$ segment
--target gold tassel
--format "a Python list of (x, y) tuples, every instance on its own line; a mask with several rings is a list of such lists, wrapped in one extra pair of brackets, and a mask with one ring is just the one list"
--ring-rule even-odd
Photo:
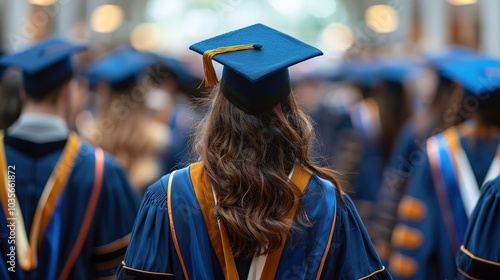
[(259, 49), (263, 46), (259, 44), (246, 44), (244, 45), (239, 45), (226, 47), (222, 47), (210, 50), (205, 51), (203, 54), (204, 81), (206, 86), (213, 86), (217, 85), (219, 81), (218, 81), (216, 73), (213, 64), (212, 59), (215, 55), (224, 53), (244, 50), (253, 49)]

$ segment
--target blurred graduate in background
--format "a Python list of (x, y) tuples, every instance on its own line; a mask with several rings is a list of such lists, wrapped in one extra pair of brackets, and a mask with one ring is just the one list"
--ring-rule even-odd
[(469, 218), (479, 198), (479, 191), (483, 183), (496, 177), (500, 171), (500, 120), (498, 112), (500, 105), (500, 61), (482, 56), (471, 56), (460, 60), (447, 63), (441, 69), (442, 74), (460, 85), (466, 95), (461, 106), (452, 108), (459, 115), (465, 117), (471, 116), (471, 119), (458, 126), (453, 126), (441, 133), (428, 139), (424, 148), (422, 161), (415, 165), (415, 170), (409, 179), (407, 188), (398, 208), (398, 222), (392, 235), (392, 246), (394, 250), (389, 260), (390, 271), (395, 279), (455, 279), (457, 275), (455, 258), (464, 239)]
[(155, 85), (154, 81), (146, 74), (146, 68), (156, 62), (156, 58), (152, 53), (141, 52), (130, 47), (122, 47), (96, 60), (90, 67), (88, 71), (89, 80), (96, 89), (96, 114), (93, 128), (82, 132), (92, 143), (102, 148), (114, 156), (125, 169), (129, 175), (133, 185), (138, 192), (142, 194), (147, 186), (153, 182), (161, 175), (159, 154), (166, 149), (168, 138), (168, 128), (162, 123), (155, 121), (154, 117), (149, 114), (149, 110), (147, 106), (148, 94)]
[(334, 139), (323, 145), (334, 145), (333, 154), (333, 167), (337, 170), (346, 174), (351, 186), (346, 191), (350, 193), (362, 219), (366, 224), (371, 217), (372, 207), (382, 179), (383, 170), (389, 158), (396, 137), (405, 120), (411, 116), (410, 96), (407, 89), (407, 81), (414, 77), (414, 65), (409, 61), (396, 60), (382, 57), (372, 57), (359, 60), (352, 60), (347, 63), (344, 71), (345, 79), (356, 87), (363, 97), (361, 101), (351, 106), (349, 111), (345, 113), (340, 126), (334, 128), (337, 132), (333, 133)]
[(166, 174), (186, 166), (194, 160), (192, 156), (192, 137), (194, 132), (194, 128), (201, 118), (204, 112), (200, 110), (200, 106), (196, 106), (196, 99), (200, 97), (198, 88), (202, 80), (191, 73), (185, 63), (177, 59), (163, 56), (158, 56), (158, 62), (148, 69), (148, 74), (157, 84), (157, 88), (150, 93), (151, 97), (150, 107), (154, 107), (156, 112), (155, 117), (156, 120), (168, 126), (168, 144), (160, 156), (161, 168), (161, 174)]
[(407, 180), (413, 173), (417, 165), (421, 163), (423, 155), (422, 146), (426, 139), (436, 133), (441, 132), (451, 126), (457, 125), (462, 121), (462, 117), (452, 110), (462, 99), (462, 93), (452, 90), (452, 81), (441, 73), (442, 67), (449, 62), (460, 59), (465, 56), (472, 55), (472, 51), (464, 48), (454, 47), (439, 53), (428, 54), (426, 58), (429, 66), (426, 73), (431, 76), (421, 76), (418, 82), (427, 84), (433, 94), (429, 97), (430, 101), (423, 100), (426, 106), (422, 112), (415, 115), (404, 124), (393, 146), (390, 158), (383, 175), (375, 207), (376, 211), (372, 211), (373, 219), (370, 223), (370, 234), (381, 259), (386, 263), (392, 250), (390, 246), (392, 231), (397, 221), (397, 207), (406, 190)]
[(21, 112), (21, 106), (22, 106), (20, 97), (21, 79), (21, 74), (17, 71), (12, 69), (8, 70), (4, 67), (0, 66), (0, 130), (5, 129), (15, 122), (19, 116)]
[[(23, 103), (21, 117), (4, 132), (0, 132), (0, 181), (1, 223), (8, 226), (0, 227), (0, 279), (93, 279), (112, 276), (117, 263), (127, 248), (131, 230), (138, 205), (138, 198), (131, 186), (125, 172), (112, 157), (83, 140), (68, 128), (67, 119), (71, 115), (70, 108), (75, 88), (73, 54), (86, 49), (84, 45), (76, 44), (60, 38), (51, 38), (20, 52), (0, 58), (0, 65), (21, 70), (23, 79), (21, 98)], [(8, 238), (15, 235), (15, 242)]]

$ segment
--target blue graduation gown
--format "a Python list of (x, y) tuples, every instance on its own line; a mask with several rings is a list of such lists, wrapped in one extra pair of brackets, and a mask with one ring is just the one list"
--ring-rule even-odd
[[(237, 279), (242, 272), (237, 270), (223, 226), (220, 231), (213, 213), (214, 201), (209, 182), (203, 170), (202, 163), (197, 163), (163, 177), (148, 189), (143, 199), (124, 261), (118, 272), (118, 279), (130, 279), (134, 277), (141, 279)], [(292, 179), (303, 192), (303, 206), (308, 216), (313, 222), (313, 226), (301, 229), (307, 234), (301, 235), (292, 231), (294, 247), (288, 239), (282, 249), (268, 255), (262, 277), (264, 279), (347, 279), (390, 279), (389, 275), (380, 262), (350, 199), (344, 194), (345, 204), (336, 196), (335, 188), (332, 184), (297, 166)]]
[[(353, 170), (345, 170), (354, 174), (351, 179), (352, 187), (351, 196), (362, 219), (367, 227), (371, 218), (371, 213), (381, 182), (384, 169), (386, 163), (383, 155), (381, 141), (381, 127), (380, 118), (378, 114), (378, 105), (372, 100), (365, 100), (351, 108), (350, 115), (352, 130), (352, 136), (346, 139), (344, 145), (348, 145), (352, 151), (351, 153), (356, 165)], [(338, 160), (345, 160), (343, 157)], [(368, 229), (369, 233), (372, 230)], [(343, 172), (344, 170), (338, 170)]]
[(500, 243), (498, 239), (500, 236), (500, 176), (486, 184), (481, 190), (481, 196), (470, 218), (463, 244), (458, 252), (456, 261), (459, 274), (459, 279), (497, 279), (500, 274)]
[(370, 221), (370, 235), (377, 251), (384, 265), (388, 267), (388, 258), (392, 250), (390, 246), (392, 230), (397, 222), (397, 211), (398, 205), (402, 197), (405, 193), (409, 177), (414, 173), (416, 165), (420, 164), (425, 156), (423, 148), (423, 144), (428, 137), (431, 136), (432, 125), (428, 124), (424, 127), (420, 127), (416, 119), (409, 119), (402, 128), (399, 134), (383, 175), (380, 188), (378, 191), (374, 207), (375, 211), (372, 212), (373, 217)]
[[(69, 163), (70, 170), (66, 183), (62, 183), (59, 188), (55, 183), (44, 210), (49, 212), (41, 218), (41, 224), (45, 224), (45, 229), (41, 228), (34, 259), (36, 263), (30, 271), (24, 270), (20, 264), (20, 238), (16, 236), (15, 244), (8, 238), (12, 233), (8, 227), (0, 226), (0, 279), (59, 279), (64, 269), (68, 279), (96, 279), (113, 276), (116, 266), (121, 261), (125, 252), (139, 204), (138, 197), (132, 188), (123, 169), (108, 155), (97, 151), (95, 147), (78, 139), (77, 135), (71, 134), (68, 140), (39, 144), (7, 136), (0, 144), (5, 145), (6, 165), (8, 169), (15, 172), (15, 194), (18, 201), (14, 207), (21, 209), (29, 244), (34, 244), (30, 233), (38, 228), (32, 224), (42, 210), (37, 206), (45, 189), (45, 185), (60, 158), (66, 154), (67, 148), (75, 149), (75, 156)], [(0, 216), (0, 224), (5, 225), (13, 221), (10, 212), (1, 211)], [(95, 172), (102, 172), (102, 179), (99, 183), (94, 181)], [(8, 198), (2, 197), (2, 206), (9, 210)], [(19, 217), (15, 216), (16, 227), (21, 227)], [(16, 253), (15, 260), (11, 256), (13, 251)], [(63, 168), (60, 164), (54, 169)], [(102, 158), (96, 162), (96, 157)], [(10, 246), (17, 246), (14, 250)]]
[[(456, 167), (451, 154), (448, 134), (458, 132), (459, 142), (468, 158), (476, 180), (480, 186), (484, 179), (497, 150), (499, 140), (498, 137), (489, 139), (473, 139), (462, 135), (456, 127), (452, 127), (441, 134), (431, 137), (423, 149), (425, 156), (412, 166), (416, 169), (408, 182), (407, 190), (398, 207), (398, 223), (395, 227), (392, 236), (392, 246), (394, 250), (389, 261), (389, 269), (395, 279), (454, 279), (458, 276), (455, 264), (455, 255), (463, 239), (468, 221), (457, 178)], [(438, 149), (429, 154), (429, 147), (433, 143), (437, 143)]]

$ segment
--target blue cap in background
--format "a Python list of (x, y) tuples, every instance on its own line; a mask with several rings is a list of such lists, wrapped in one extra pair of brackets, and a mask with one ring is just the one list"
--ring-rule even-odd
[(492, 57), (484, 56), (472, 56), (470, 57), (448, 63), (442, 67), (442, 74), (448, 78), (460, 84), (464, 89), (468, 95), (480, 96), (492, 93), (498, 94), (500, 87), (500, 60)]
[(450, 46), (441, 50), (432, 52), (426, 52), (422, 53), (425, 59), (430, 65), (434, 67), (439, 68), (443, 65), (449, 62), (452, 62), (458, 59), (458, 60), (475, 54), (475, 51), (469, 48), (463, 46), (455, 45), (454, 46)]
[[(200, 79), (190, 72), (188, 68), (184, 62), (176, 58), (159, 55), (157, 55), (158, 62), (165, 67), (174, 74), (182, 88), (189, 88), (196, 84), (198, 87)], [(160, 73), (160, 78), (165, 78), (165, 73)], [(155, 77), (152, 78), (155, 79)]]
[(379, 74), (382, 80), (383, 79), (394, 83), (403, 84), (409, 80), (417, 77), (421, 74), (423, 69), (421, 64), (409, 59), (386, 58), (380, 61), (380, 67)]
[(28, 95), (38, 99), (43, 98), (49, 91), (58, 86), (63, 82), (73, 76), (74, 70), (73, 56), (75, 52), (81, 51), (86, 49), (86, 45), (74, 43), (62, 38), (50, 38), (23, 51), (5, 56), (0, 59), (0, 66), (7, 67), (14, 67), (18, 68), (22, 71), (23, 79), (23, 86)]
[(352, 59), (346, 62), (341, 66), (342, 72), (342, 80), (355, 84), (368, 89), (372, 89), (379, 85), (380, 81), (380, 74), (381, 68), (379, 63), (372, 58), (368, 59)]
[(146, 67), (156, 62), (156, 58), (153, 54), (139, 51), (131, 47), (123, 47), (117, 49), (106, 55), (96, 60), (89, 68), (87, 73), (90, 87), (95, 87), (100, 82), (106, 82), (110, 87), (112, 92), (119, 92), (129, 90), (137, 84), (145, 71)]

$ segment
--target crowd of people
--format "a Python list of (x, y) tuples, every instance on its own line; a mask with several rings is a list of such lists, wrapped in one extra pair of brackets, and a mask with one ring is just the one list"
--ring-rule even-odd
[[(257, 24), (193, 44), (190, 49), (202, 55), (203, 69), (194, 69), (190, 61), (123, 46), (93, 58), (87, 45), (63, 38), (48, 38), (17, 52), (0, 54), (0, 200), (4, 211), (0, 216), (0, 279), (289, 279), (493, 279), (500, 274), (500, 247), (496, 241), (500, 231), (500, 128), (500, 59), (460, 46), (402, 56), (368, 50), (348, 54), (328, 70), (317, 68), (298, 74), (288, 67), (323, 54), (320, 50), (264, 25)], [(212, 59), (223, 65), (221, 74), (214, 70)]]

